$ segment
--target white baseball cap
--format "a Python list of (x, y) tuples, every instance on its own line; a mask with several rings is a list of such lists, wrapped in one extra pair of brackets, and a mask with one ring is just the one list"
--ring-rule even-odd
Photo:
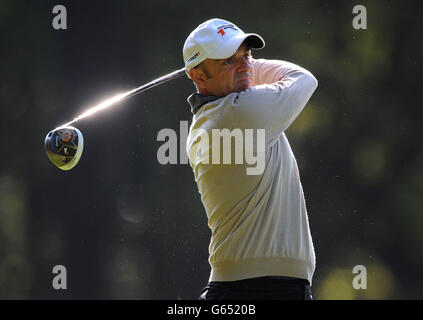
[(183, 49), (183, 56), (185, 63), (186, 73), (188, 74), (190, 70), (208, 58), (211, 59), (225, 59), (231, 57), (239, 48), (243, 41), (247, 39), (249, 48), (258, 49), (262, 49), (265, 45), (263, 38), (257, 34), (253, 33), (244, 33), (239, 27), (228, 21), (215, 18), (201, 24), (193, 31), (191, 33), (186, 40)]

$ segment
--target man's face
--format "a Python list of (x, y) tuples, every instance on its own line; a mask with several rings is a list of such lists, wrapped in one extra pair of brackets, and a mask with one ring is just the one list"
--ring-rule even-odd
[(238, 49), (233, 56), (226, 59), (207, 59), (202, 63), (199, 66), (195, 72), (200, 72), (201, 80), (196, 82), (200, 94), (217, 96), (218, 97), (222, 97), (234, 92), (240, 92), (254, 85), (252, 71), (252, 61), (251, 52), (244, 42)]

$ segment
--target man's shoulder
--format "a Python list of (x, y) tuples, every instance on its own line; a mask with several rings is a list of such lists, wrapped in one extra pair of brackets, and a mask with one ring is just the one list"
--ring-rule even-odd
[(278, 90), (277, 86), (271, 85), (256, 85), (240, 92), (231, 93), (225, 96), (206, 103), (199, 108), (194, 116), (192, 129), (203, 128), (201, 129), (210, 130), (214, 128), (226, 128), (250, 126), (254, 124), (260, 118), (267, 116), (265, 111), (264, 104), (268, 104), (269, 95)]

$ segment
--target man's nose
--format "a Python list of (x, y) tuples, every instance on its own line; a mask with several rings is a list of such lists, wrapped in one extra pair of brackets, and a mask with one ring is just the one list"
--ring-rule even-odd
[(252, 64), (249, 58), (243, 57), (242, 56), (239, 60), (238, 65), (238, 72), (247, 72), (251, 70), (252, 66)]

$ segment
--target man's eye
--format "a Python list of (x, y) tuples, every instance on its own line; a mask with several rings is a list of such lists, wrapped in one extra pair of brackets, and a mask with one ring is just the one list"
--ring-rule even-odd
[(232, 63), (233, 61), (230, 57), (228, 60), (227, 58), (224, 62), (224, 65), (228, 65)]

